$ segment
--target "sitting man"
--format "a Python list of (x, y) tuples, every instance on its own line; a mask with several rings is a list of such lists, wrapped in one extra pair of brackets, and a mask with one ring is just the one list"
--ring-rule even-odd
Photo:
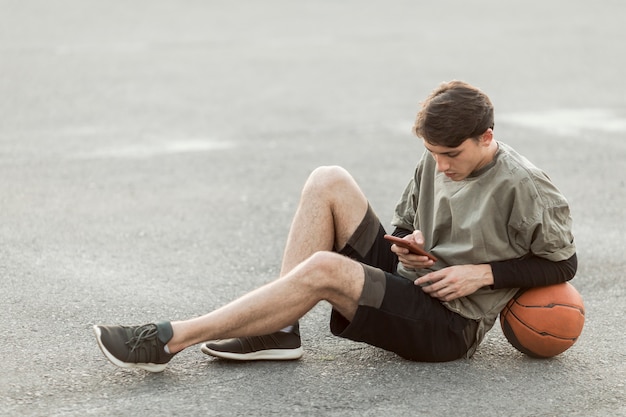
[(202, 351), (214, 356), (242, 360), (269, 359), (298, 359), (302, 354), (297, 321), (323, 299), (332, 305), (330, 329), (336, 335), (382, 348), (414, 361), (448, 361), (471, 356), (495, 321), (499, 312), (520, 288), (555, 284), (572, 279), (578, 263), (571, 229), (571, 218), (567, 201), (543, 172), (508, 146), (494, 139), (494, 110), (489, 98), (480, 90), (459, 80), (442, 84), (425, 99), (413, 129), (426, 149), (396, 208), (393, 220), (394, 235), (413, 242), (436, 256), (437, 262), (383, 239), (386, 232), (354, 179), (340, 167), (320, 167), (306, 180), (286, 245), (279, 278), (205, 315), (183, 321), (161, 322), (135, 326), (94, 326), (97, 340), (105, 356), (117, 366), (161, 372), (177, 352), (203, 341)]

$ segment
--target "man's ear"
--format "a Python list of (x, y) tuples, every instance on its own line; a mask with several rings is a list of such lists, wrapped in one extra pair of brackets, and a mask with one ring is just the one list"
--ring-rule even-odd
[(485, 146), (489, 146), (493, 140), (493, 132), (492, 128), (488, 128), (479, 138), (481, 145)]

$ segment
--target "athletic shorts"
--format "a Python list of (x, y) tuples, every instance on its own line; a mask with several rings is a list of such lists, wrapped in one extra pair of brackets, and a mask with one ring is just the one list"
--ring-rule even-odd
[(396, 274), (398, 258), (390, 249), (392, 244), (383, 238), (385, 230), (370, 206), (365, 217), (345, 247), (338, 252), (361, 263), (365, 272), (365, 280), (357, 311), (351, 322), (333, 308), (330, 325), (331, 332), (335, 335), (359, 342), (364, 342), (393, 352), (409, 360), (429, 362), (439, 362), (455, 360), (464, 357), (474, 340), (473, 332), (476, 328), (476, 322), (463, 317), (446, 308), (440, 301), (426, 294), (410, 280)]

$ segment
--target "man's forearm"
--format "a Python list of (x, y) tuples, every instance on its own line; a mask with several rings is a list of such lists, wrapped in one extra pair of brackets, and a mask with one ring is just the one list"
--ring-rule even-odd
[(577, 269), (577, 257), (575, 253), (573, 256), (568, 259), (563, 261), (555, 262), (536, 256), (532, 256), (527, 258), (493, 262), (489, 264), (491, 266), (494, 278), (493, 289), (508, 288), (525, 288), (557, 284), (568, 281), (574, 277)]

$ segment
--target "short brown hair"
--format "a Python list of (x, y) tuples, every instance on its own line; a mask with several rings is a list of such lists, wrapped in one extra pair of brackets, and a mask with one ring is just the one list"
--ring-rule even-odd
[(434, 145), (450, 147), (456, 147), (469, 138), (476, 139), (488, 129), (494, 127), (494, 110), (490, 99), (480, 90), (465, 82), (456, 80), (443, 83), (429, 95), (423, 103), (415, 121), (414, 132), (417, 136)]

